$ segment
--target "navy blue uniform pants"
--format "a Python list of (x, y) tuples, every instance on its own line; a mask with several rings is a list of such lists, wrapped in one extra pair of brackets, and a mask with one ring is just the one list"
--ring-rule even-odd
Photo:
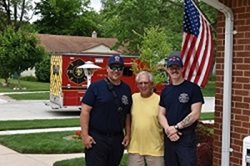
[(121, 160), (123, 155), (124, 150), (124, 146), (122, 145), (123, 135), (123, 134), (114, 135), (95, 133), (97, 132), (90, 132), (91, 136), (95, 139), (96, 143), (97, 144), (93, 144), (92, 148), (88, 149), (85, 149), (85, 156), (86, 166), (119, 166)]
[(193, 137), (192, 135), (190, 136), (183, 136), (186, 138), (180, 138), (182, 139), (176, 142), (171, 142), (165, 135), (165, 143), (164, 154), (165, 166), (196, 166), (197, 164), (196, 147), (196, 143), (189, 137)]

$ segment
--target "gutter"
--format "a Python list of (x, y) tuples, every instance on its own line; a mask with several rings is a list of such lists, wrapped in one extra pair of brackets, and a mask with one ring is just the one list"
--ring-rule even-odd
[(209, 5), (224, 13), (225, 17), (225, 36), (224, 57), (224, 73), (223, 94), (223, 109), (222, 130), (222, 137), (221, 158), (221, 166), (229, 166), (230, 160), (230, 152), (234, 151), (230, 148), (230, 136), (231, 122), (231, 118), (232, 88), (232, 65), (233, 43), (233, 13), (231, 9), (223, 4), (217, 0), (201, 0), (203, 1)]

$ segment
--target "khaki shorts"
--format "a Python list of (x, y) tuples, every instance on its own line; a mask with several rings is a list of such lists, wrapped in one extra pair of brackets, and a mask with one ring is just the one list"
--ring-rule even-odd
[(129, 153), (128, 156), (128, 166), (145, 166), (146, 163), (147, 165), (148, 166), (164, 166), (164, 157), (162, 156), (156, 156), (142, 155)]

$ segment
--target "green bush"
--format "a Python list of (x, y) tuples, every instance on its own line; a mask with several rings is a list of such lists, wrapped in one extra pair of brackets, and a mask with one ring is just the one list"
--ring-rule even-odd
[(35, 73), (38, 80), (38, 81), (45, 82), (50, 82), (50, 56), (45, 56), (43, 60), (39, 63), (35, 65)]
[(216, 79), (216, 75), (210, 75), (209, 77), (209, 81), (215, 81)]
[(213, 156), (213, 130), (214, 124), (205, 124), (201, 122), (199, 122), (197, 128), (196, 127), (197, 143), (197, 159), (198, 161), (197, 166), (212, 166)]
[(20, 80), (26, 81), (30, 81), (35, 82), (37, 81), (37, 78), (33, 76), (23, 76), (19, 78), (21, 79)]

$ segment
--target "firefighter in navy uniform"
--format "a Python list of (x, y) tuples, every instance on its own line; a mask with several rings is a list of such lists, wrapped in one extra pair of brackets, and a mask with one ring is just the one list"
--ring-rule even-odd
[(160, 99), (159, 120), (165, 132), (164, 142), (165, 146), (164, 151), (164, 155), (165, 165), (170, 166), (197, 166), (196, 147), (196, 142), (195, 129), (197, 125), (197, 122), (200, 117), (201, 109), (204, 102), (203, 96), (199, 86), (191, 82), (186, 80), (182, 77), (183, 67), (183, 63), (180, 57), (180, 52), (175, 52), (167, 59), (166, 66), (166, 70), (171, 80), (169, 86), (168, 84), (161, 93)]
[(82, 137), (83, 143), (85, 147), (85, 160), (87, 166), (118, 166), (121, 160), (123, 155), (124, 149), (129, 143), (130, 137), (130, 123), (131, 125), (130, 111), (132, 103), (131, 92), (130, 87), (126, 84), (120, 80), (123, 72), (124, 66), (124, 61), (122, 57), (118, 55), (114, 55), (109, 58), (107, 69), (107, 77), (101, 80), (95, 82), (90, 85), (87, 91), (82, 100), (82, 109), (80, 117), (80, 123), (82, 131)]

